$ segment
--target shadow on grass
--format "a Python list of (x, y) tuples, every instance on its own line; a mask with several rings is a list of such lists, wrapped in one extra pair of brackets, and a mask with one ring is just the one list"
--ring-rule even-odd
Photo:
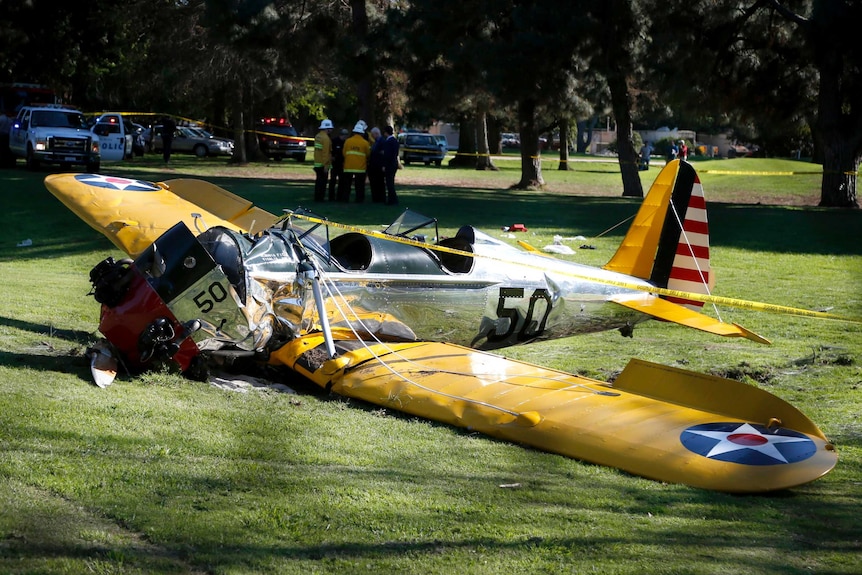
[(24, 367), (30, 370), (45, 372), (60, 372), (74, 375), (87, 383), (92, 383), (92, 378), (89, 368), (89, 361), (83, 355), (72, 353), (45, 350), (45, 353), (39, 353), (35, 353), (11, 352), (0, 351), (0, 365), (12, 367)]
[[(561, 499), (559, 484), (543, 490), (542, 480), (497, 496), (483, 493), (476, 480), (492, 484), (509, 479), (507, 474), (478, 477), (435, 473), (428, 469), (405, 470), (403, 463), (375, 468), (310, 468), (283, 463), (266, 478), (241, 471), (219, 478), (166, 465), (177, 459), (148, 456), (144, 445), (109, 448), (103, 456), (113, 461), (91, 466), (89, 483), (110, 494), (114, 482), (131, 484), (123, 499), (114, 499), (109, 508), (90, 507), (91, 511), (104, 517), (136, 537), (159, 530), (159, 536), (147, 538), (146, 550), (136, 546), (108, 547), (59, 538), (37, 544), (23, 536), (11, 536), (0, 542), (6, 556), (25, 562), (56, 558), (119, 560), (128, 568), (148, 563), (155, 551), (159, 560), (180, 560), (210, 572), (246, 571), (277, 572), (296, 560), (367, 567), (364, 562), (407, 562), (429, 556), (481, 553), (486, 560), (515, 560), (520, 554), (534, 566), (543, 561), (558, 562), (566, 554), (568, 564), (599, 558), (604, 564), (625, 565), (632, 562), (631, 548), (640, 548), (649, 556), (703, 557), (703, 553), (719, 555), (715, 562), (733, 573), (734, 558), (744, 554), (745, 569), (754, 572), (774, 572), (777, 555), (800, 557), (809, 552), (845, 554), (849, 559), (858, 551), (859, 526), (843, 532), (838, 525), (855, 525), (855, 501), (820, 499), (816, 508), (804, 508), (808, 493), (783, 492), (777, 496), (732, 496), (679, 487), (648, 490), (611, 483), (592, 484), (589, 469), (577, 473), (573, 503)], [(351, 498), (349, 493), (373, 492), (387, 486), (396, 492), (431, 492), (452, 509), (427, 506), (394, 506), (378, 516), (363, 510), (363, 497)], [(351, 508), (330, 509), (323, 503), (303, 497), (279, 496), (309, 489), (305, 473), (314, 477), (314, 492), (333, 494), (350, 492), (338, 502)], [(177, 516), (178, 509), (165, 514), (159, 513), (159, 500), (189, 507), (183, 517), (183, 529), (173, 533), (152, 522)], [(52, 533), (57, 516), (26, 516), (30, 531)], [(608, 515), (626, 523), (623, 535), (594, 534)], [(542, 526), (542, 516), (561, 525), (553, 535), (530, 536), (531, 530)], [(235, 517), (221, 528), (204, 528), (215, 510)], [(271, 493), (269, 498), (232, 501), (225, 499), (225, 494), (238, 490), (247, 495)], [(430, 533), (397, 536), (395, 532), (419, 525), (434, 525)], [(71, 441), (91, 444), (90, 460), (106, 438), (82, 437)], [(145, 461), (149, 472), (133, 481), (129, 473)], [(506, 507), (532, 510), (529, 518), (499, 510)], [(464, 499), (457, 490), (466, 483), (474, 485), (471, 498)], [(691, 521), (694, 515), (704, 531), (678, 525)], [(351, 533), (340, 533), (339, 523), (355, 518), (357, 526), (340, 525)], [(789, 560), (782, 573), (800, 573)], [(776, 523), (771, 530), (761, 529), (768, 517)], [(486, 504), (499, 508), (493, 512), (476, 510)], [(718, 529), (731, 516), (733, 529)], [(366, 538), (356, 534), (364, 525), (369, 531)], [(70, 459), (80, 456), (78, 449), (67, 452)], [(381, 541), (381, 531), (394, 534)], [(380, 528), (384, 521), (392, 530)]]
[(0, 326), (31, 332), (36, 335), (52, 339), (59, 339), (69, 343), (69, 347), (58, 348), (48, 340), (41, 342), (39, 346), (25, 351), (12, 352), (8, 351), (0, 351), (0, 365), (11, 366), (22, 366), (32, 370), (51, 372), (62, 372), (74, 374), (85, 381), (91, 381), (91, 376), (89, 372), (89, 362), (83, 354), (86, 346), (99, 337), (93, 333), (81, 330), (59, 329), (53, 326), (24, 321), (17, 319), (0, 316)]
[(85, 345), (93, 340), (94, 333), (81, 330), (62, 329), (49, 325), (35, 323), (7, 317), (0, 316), (0, 326), (5, 326), (20, 330), (27, 331), (43, 336), (62, 339), (74, 343)]

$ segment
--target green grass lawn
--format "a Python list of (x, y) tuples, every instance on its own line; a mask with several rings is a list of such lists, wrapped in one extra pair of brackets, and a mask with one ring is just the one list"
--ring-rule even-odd
[[(362, 573), (845, 574), (862, 573), (862, 327), (858, 324), (732, 309), (708, 310), (772, 339), (773, 346), (721, 339), (657, 321), (638, 325), (631, 340), (611, 332), (503, 350), (504, 355), (604, 379), (619, 373), (630, 356), (736, 378), (761, 387), (801, 408), (835, 443), (840, 454), (836, 470), (812, 484), (768, 496), (734, 496), (651, 481), (314, 391), (285, 373), (284, 381), (299, 393), (226, 391), (167, 372), (120, 378), (105, 391), (91, 383), (84, 349), (98, 339), (98, 306), (89, 294), (88, 270), (108, 255), (122, 255), (104, 238), (81, 222), (43, 188), (44, 175), (19, 169), (0, 171), (0, 554), (0, 573), (215, 573)], [(718, 295), (820, 310), (862, 319), (862, 212), (815, 209), (819, 191), (818, 166), (796, 162), (742, 159), (696, 163), (709, 201), (712, 253)], [(584, 162), (563, 173), (551, 159), (544, 163), (545, 191), (512, 191), (519, 178), (517, 162), (491, 173), (411, 165), (397, 175), (401, 205), (439, 218), (443, 236), (468, 223), (499, 237), (501, 226), (524, 222), (529, 231), (517, 237), (541, 248), (558, 236), (584, 236), (595, 250), (576, 250), (573, 260), (600, 266), (612, 256), (626, 228), (614, 226), (637, 211), (638, 200), (620, 198), (620, 176), (614, 164)], [(312, 167), (291, 162), (245, 167), (176, 156), (169, 170), (152, 157), (101, 171), (157, 181), (186, 176), (206, 178), (273, 211), (311, 204)], [(323, 204), (314, 208), (334, 220), (379, 230), (399, 213), (397, 207)], [(640, 173), (648, 184), (659, 169)]]

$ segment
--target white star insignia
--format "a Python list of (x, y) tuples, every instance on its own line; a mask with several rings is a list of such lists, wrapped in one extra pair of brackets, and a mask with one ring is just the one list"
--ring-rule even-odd
[(120, 190), (125, 190), (131, 187), (150, 189), (158, 189), (153, 186), (145, 182), (112, 176), (106, 176), (98, 174), (92, 174), (94, 175), (82, 176), (77, 179), (83, 183), (94, 185), (103, 185), (100, 187), (108, 187)]
[(710, 458), (726, 453), (747, 449), (754, 450), (783, 463), (789, 463), (777, 448), (775, 444), (786, 443), (807, 442), (807, 438), (792, 437), (762, 433), (748, 423), (744, 423), (732, 431), (727, 432), (721, 431), (711, 431), (689, 430), (690, 433), (718, 440), (718, 442), (705, 456)]

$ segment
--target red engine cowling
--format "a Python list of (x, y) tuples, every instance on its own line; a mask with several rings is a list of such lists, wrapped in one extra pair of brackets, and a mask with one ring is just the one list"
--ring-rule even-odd
[(182, 371), (188, 370), (199, 351), (194, 341), (189, 336), (191, 331), (178, 321), (162, 299), (136, 267), (131, 265), (126, 273), (130, 274), (125, 293), (116, 305), (102, 304), (99, 330), (121, 353), (129, 369), (142, 371), (153, 366), (153, 362), (174, 361)]

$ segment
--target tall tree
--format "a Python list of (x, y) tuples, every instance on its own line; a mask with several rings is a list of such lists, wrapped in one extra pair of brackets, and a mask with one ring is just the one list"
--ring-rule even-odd
[(149, 50), (159, 40), (157, 24), (163, 16), (167, 22), (173, 21), (169, 16), (176, 8), (171, 0), (130, 0), (126, 2), (115, 0), (95, 0), (81, 4), (50, 2), (46, 0), (30, 0), (25, 2), (0, 2), (0, 67), (0, 81), (30, 82), (48, 85), (67, 101), (89, 109), (133, 103), (144, 78), (134, 76)]
[(571, 97), (578, 71), (576, 55), (586, 42), (586, 19), (582, 14), (590, 2), (566, 2), (559, 0), (542, 3), (506, 0), (465, 0), (454, 5), (427, 0), (413, 0), (407, 14), (405, 30), (412, 36), (413, 80), (421, 84), (433, 79), (444, 81), (447, 77), (459, 85), (453, 90), (462, 100), (475, 99), (489, 93), (500, 107), (516, 107), (521, 140), (522, 170), (518, 188), (540, 187), (544, 184), (538, 147), (539, 125), (546, 125), (559, 103), (560, 96)]
[(856, 183), (862, 147), (862, 46), (855, 38), (857, 23), (862, 15), (862, 3), (854, 0), (755, 0), (748, 2), (723, 0), (701, 3), (684, 0), (644, 0), (653, 3), (653, 12), (662, 10), (665, 17), (653, 19), (650, 34), (657, 48), (651, 60), (656, 67), (653, 80), (662, 81), (670, 108), (691, 118), (704, 113), (724, 116), (729, 126), (748, 127), (748, 132), (764, 141), (795, 138), (809, 126), (815, 145), (815, 156), (823, 165), (820, 206), (858, 207)]
[(484, 99), (480, 99), (478, 103), (475, 116), (476, 120), (477, 149), (476, 164), (476, 170), (496, 170), (491, 158), (488, 131), (488, 102)]
[(261, 114), (263, 105), (278, 107), (274, 112), (284, 116), (288, 111), (284, 101), (301, 95), (307, 80), (329, 63), (322, 57), (309, 61), (305, 51), (325, 53), (328, 43), (327, 32), (332, 26), (333, 18), (325, 2), (295, 2), (264, 0), (204, 0), (205, 9), (197, 25), (203, 30), (198, 36), (204, 49), (197, 56), (198, 71), (194, 77), (197, 83), (215, 93), (223, 93), (230, 99), (227, 103), (231, 111), (231, 122), (237, 143), (234, 161), (245, 162), (247, 143), (252, 151), (256, 148), (256, 138), (248, 128), (255, 117)]
[[(570, 2), (559, 1), (542, 3), (516, 2), (505, 22), (507, 28), (496, 53), (488, 54), (506, 65), (498, 65), (492, 86), (503, 102), (517, 104), (521, 146), (521, 180), (516, 187), (527, 188), (544, 185), (539, 149), (539, 133), (545, 127), (557, 123), (561, 110), (572, 110), (579, 97), (579, 92), (585, 91), (584, 82), (593, 46), (590, 30), (593, 23), (588, 16), (593, 3), (588, 1)], [(489, 67), (495, 62), (487, 61)]]
[(597, 24), (594, 29), (599, 54), (593, 61), (605, 77), (611, 96), (611, 106), (617, 127), (617, 151), (623, 185), (623, 196), (644, 197), (638, 167), (638, 152), (635, 148), (633, 115), (635, 108), (634, 92), (644, 72), (639, 64), (648, 46), (644, 33), (648, 18), (639, 1), (625, 0), (605, 0), (597, 3), (596, 14)]
[(858, 171), (862, 154), (862, 47), (856, 34), (862, 18), (862, 3), (850, 0), (815, 0), (807, 17), (792, 11), (778, 0), (771, 0), (770, 4), (780, 14), (793, 23), (801, 33), (819, 76), (815, 129), (822, 153), (823, 173), (820, 205), (827, 207), (858, 207), (857, 188)]
[(374, 104), (372, 87), (373, 69), (373, 55), (370, 50), (368, 34), (369, 34), (369, 26), (366, 0), (350, 0), (352, 18), (351, 27), (354, 43), (354, 54), (350, 64), (354, 71), (359, 105), (359, 116), (369, 122), (374, 122)]

